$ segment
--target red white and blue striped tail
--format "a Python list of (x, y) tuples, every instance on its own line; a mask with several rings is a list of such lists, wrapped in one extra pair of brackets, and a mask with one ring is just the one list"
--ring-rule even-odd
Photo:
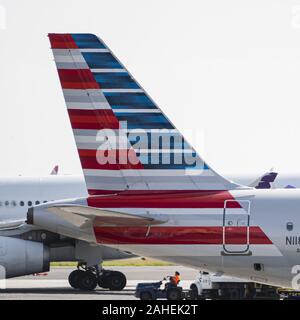
[(51, 175), (57, 175), (58, 174), (59, 166), (57, 165), (55, 165), (50, 174)]
[(99, 38), (92, 34), (48, 34), (51, 44), (60, 80), (83, 170), (88, 191), (90, 195), (112, 193), (127, 190), (224, 190), (235, 189), (239, 186), (225, 179), (212, 170), (186, 141), (180, 133), (109, 49)]

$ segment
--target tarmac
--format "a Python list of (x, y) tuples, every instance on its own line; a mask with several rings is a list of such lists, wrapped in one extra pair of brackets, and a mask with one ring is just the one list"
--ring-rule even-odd
[(127, 286), (121, 291), (111, 291), (97, 287), (95, 291), (81, 291), (71, 288), (68, 282), (68, 275), (75, 269), (67, 267), (53, 267), (48, 273), (28, 276), (5, 280), (1, 280), (0, 287), (0, 300), (68, 300), (72, 299), (79, 300), (129, 300), (136, 299), (134, 295), (136, 285), (140, 282), (153, 282), (161, 280), (166, 276), (173, 275), (175, 271), (179, 271), (182, 279), (181, 284), (184, 288), (189, 288), (190, 284), (194, 281), (199, 271), (181, 266), (153, 267), (145, 266), (147, 267), (111, 267), (110, 269), (123, 272), (127, 278)]

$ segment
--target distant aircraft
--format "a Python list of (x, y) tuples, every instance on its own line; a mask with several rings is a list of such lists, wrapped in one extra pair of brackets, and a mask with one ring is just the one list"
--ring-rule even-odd
[(60, 166), (56, 165), (55, 166), (52, 170), (50, 174), (53, 175), (57, 175), (58, 173), (59, 167)]
[(272, 187), (271, 185), (275, 180), (278, 174), (279, 173), (273, 172), (268, 172), (260, 178), (260, 179), (257, 183), (253, 185), (254, 188), (259, 189), (270, 189)]
[(297, 172), (292, 174), (283, 173), (275, 172), (272, 170), (267, 172), (258, 178), (257, 179), (258, 174), (232, 174), (226, 175), (229, 179), (235, 181), (240, 184), (249, 186), (254, 188), (269, 189), (295, 188), (300, 188), (300, 173)]
[[(103, 261), (108, 260), (130, 258), (134, 256), (127, 252), (123, 252), (117, 249), (104, 246), (99, 246), (95, 247), (75, 238), (67, 237), (56, 232), (54, 233), (26, 224), (26, 215), (29, 207), (44, 203), (50, 203), (54, 200), (86, 196), (86, 187), (83, 177), (78, 176), (60, 175), (50, 175), (42, 177), (28, 177), (22, 176), (14, 177), (0, 178), (0, 246), (5, 254), (1, 254), (1, 259), (0, 266), (5, 265), (5, 278), (21, 276), (29, 274), (38, 274), (49, 270), (49, 264), (53, 261), (86, 261), (88, 252), (93, 252), (93, 263), (99, 263), (101, 267)], [(122, 290), (126, 283), (126, 278), (124, 273), (102, 269), (99, 275), (99, 285), (112, 290)], [(2, 269), (0, 267), (0, 277), (2, 280), (3, 274)]]
[[(237, 184), (216, 173), (193, 149), (174, 126), (100, 39), (91, 34), (50, 34), (49, 36), (85, 179), (88, 196), (52, 202), (29, 208), (27, 223), (38, 228), (83, 241), (88, 244), (102, 244), (144, 256), (153, 257), (202, 270), (221, 273), (257, 282), (286, 287), (295, 286), (295, 268), (298, 264), (300, 245), (300, 189), (258, 189)], [(96, 265), (92, 265), (92, 252), (85, 272), (74, 271), (72, 277), (77, 281), (90, 284), (91, 290), (98, 281)]]

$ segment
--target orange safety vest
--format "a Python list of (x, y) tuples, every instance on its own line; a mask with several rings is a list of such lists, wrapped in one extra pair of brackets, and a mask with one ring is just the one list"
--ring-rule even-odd
[(170, 282), (175, 285), (179, 285), (178, 284), (180, 281), (180, 276), (178, 275), (174, 275), (176, 276), (173, 276), (170, 278)]

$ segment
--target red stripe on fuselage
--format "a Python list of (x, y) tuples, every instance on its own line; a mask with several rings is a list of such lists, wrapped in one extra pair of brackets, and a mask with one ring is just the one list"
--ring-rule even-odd
[[(108, 109), (100, 110), (86, 110), (68, 109), (68, 112), (72, 128), (75, 129), (88, 129), (92, 130), (113, 129), (119, 129), (119, 121), (115, 116), (112, 110)], [(99, 141), (99, 145), (101, 144)]]
[(99, 85), (98, 84), (95, 80), (90, 69), (58, 69), (58, 72), (61, 83), (63, 89), (99, 89)]
[(48, 34), (52, 49), (74, 49), (78, 48), (78, 47), (70, 34)]
[[(146, 236), (147, 232), (147, 227), (94, 227), (94, 230), (97, 242), (105, 244), (123, 244), (168, 245), (223, 245), (223, 227), (193, 227), (189, 226), (185, 227), (175, 227), (171, 226), (167, 227), (161, 227), (155, 226), (150, 228), (150, 233)], [(247, 239), (246, 228), (242, 227), (226, 227), (225, 234), (225, 244), (230, 245), (232, 244), (237, 245), (247, 244)], [(249, 244), (263, 245), (264, 244), (272, 244), (272, 242), (259, 227), (249, 227)]]
[[(105, 208), (224, 208), (224, 200), (234, 200), (233, 196), (227, 191), (215, 191), (199, 190), (157, 191), (153, 190), (141, 191), (128, 190), (130, 191), (119, 192), (118, 194), (103, 196), (92, 196), (87, 199), (88, 205), (92, 207)], [(240, 204), (236, 201), (229, 201), (227, 207), (234, 208), (241, 208)]]

